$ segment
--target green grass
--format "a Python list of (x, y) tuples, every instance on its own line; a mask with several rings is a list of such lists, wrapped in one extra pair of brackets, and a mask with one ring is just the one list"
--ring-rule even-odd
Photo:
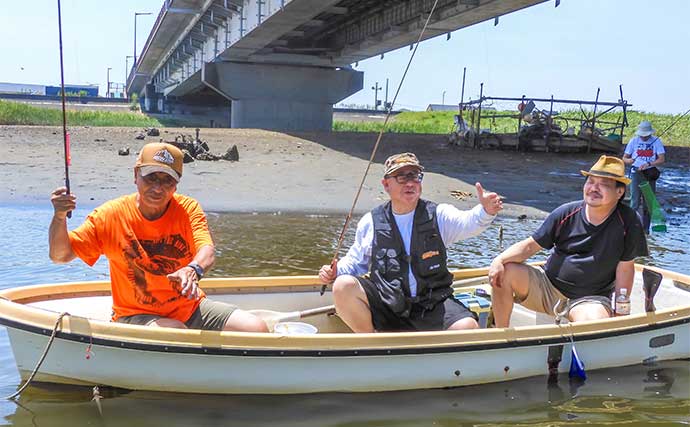
[[(91, 126), (136, 127), (162, 127), (161, 122), (140, 113), (132, 112), (88, 111), (81, 111), (67, 110), (67, 123), (71, 126)], [(62, 112), (60, 108), (41, 108), (18, 102), (12, 102), (0, 100), (0, 125), (48, 125), (55, 126), (62, 125)]]
[[(396, 133), (414, 133), (447, 134), (452, 130), (455, 112), (403, 112), (391, 118), (386, 131)], [(627, 115), (629, 126), (624, 129), (624, 144), (633, 135), (638, 124), (643, 120), (651, 121), (658, 134), (662, 132), (674, 122), (681, 115), (659, 114), (633, 111), (629, 111)], [(664, 145), (690, 146), (690, 113), (677, 122), (672, 128), (661, 135)], [(504, 118), (486, 119), (482, 117), (481, 128), (487, 128), (496, 133), (506, 133), (515, 132), (517, 128), (517, 120), (513, 118)], [(379, 132), (383, 123), (335, 121), (333, 127), (335, 131), (371, 132)], [(560, 119), (556, 121), (562, 128), (572, 126), (579, 131), (580, 117), (580, 111), (564, 111), (559, 116), (569, 120)], [(620, 113), (608, 113), (601, 119), (613, 123), (622, 121), (622, 112)], [(517, 111), (483, 112), (483, 114), (510, 114), (515, 115)], [(468, 111), (464, 117), (469, 120)], [(609, 124), (596, 127), (609, 127)], [(615, 133), (619, 133), (618, 129)]]
[[(180, 125), (173, 120), (156, 119), (137, 112), (83, 111), (67, 110), (67, 121), (70, 126), (156, 127), (175, 126)], [(454, 112), (404, 112), (392, 117), (387, 127), (387, 132), (405, 133), (449, 134), (452, 129)], [(0, 100), (0, 125), (47, 125), (58, 126), (62, 124), (62, 113), (60, 108), (41, 108), (22, 103)], [(641, 120), (650, 120), (658, 133), (662, 132), (676, 120), (680, 115), (659, 114), (631, 111), (628, 114), (629, 127), (625, 129), (625, 143), (632, 135)], [(663, 141), (667, 145), (690, 146), (690, 114), (678, 121), (672, 128), (661, 135)], [(333, 131), (379, 132), (383, 123), (373, 122), (357, 122), (335, 121), (333, 125)], [(482, 119), (481, 126), (497, 133), (515, 132), (517, 127), (516, 118), (497, 118), (495, 119)], [(579, 111), (563, 111), (559, 117), (570, 118), (568, 125), (578, 129), (580, 116)], [(622, 113), (609, 113), (603, 118), (607, 121), (616, 122), (621, 121)], [(515, 110), (501, 112), (485, 112), (491, 114), (516, 114)], [(557, 121), (564, 129), (566, 121)]]

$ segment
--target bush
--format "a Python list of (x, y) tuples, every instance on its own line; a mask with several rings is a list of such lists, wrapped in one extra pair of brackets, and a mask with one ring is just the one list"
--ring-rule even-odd
[(131, 95), (130, 101), (130, 105), (129, 109), (132, 111), (140, 111), (139, 98), (137, 94), (136, 93)]

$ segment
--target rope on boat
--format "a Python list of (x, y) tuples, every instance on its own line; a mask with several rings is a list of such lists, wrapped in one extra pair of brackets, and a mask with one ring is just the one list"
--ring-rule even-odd
[(67, 312), (62, 312), (58, 317), (53, 328), (51, 335), (45, 348), (36, 366), (27, 380), (16, 392), (9, 396), (1, 398), (4, 400), (9, 400), (13, 399), (21, 394), (28, 386), (32, 381), (40, 368), (49, 351), (51, 347), (62, 320), (64, 316), (68, 316), (70, 314)]
[[(409, 70), (418, 48), (433, 15), (437, 7), (439, 0), (435, 0), (433, 5), (421, 30), (413, 51), (409, 59), (392, 101), (388, 107), (384, 121), (379, 133), (366, 168), (356, 193), (350, 210), (346, 218), (338, 239), (337, 244), (331, 264), (333, 267), (337, 262), (339, 253), (347, 230), (359, 197), (377, 150), (387, 126), (394, 106), (402, 87), (404, 81)], [(324, 284), (321, 289), (321, 295), (324, 294), (327, 285)]]

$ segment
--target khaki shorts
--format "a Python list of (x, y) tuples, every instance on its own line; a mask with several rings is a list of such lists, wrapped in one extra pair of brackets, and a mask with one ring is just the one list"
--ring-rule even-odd
[(514, 301), (519, 304), (533, 311), (544, 313), (555, 316), (554, 307), (562, 315), (567, 316), (572, 308), (580, 304), (587, 303), (594, 303), (603, 305), (609, 314), (613, 315), (610, 298), (595, 295), (572, 299), (565, 297), (551, 282), (543, 269), (535, 266), (525, 265), (528, 269), (529, 282), (528, 287), (528, 293), (524, 300), (515, 295)]
[[(230, 316), (237, 307), (233, 305), (204, 298), (188, 320), (184, 323), (190, 329), (197, 329), (221, 331)], [(125, 316), (118, 318), (115, 322), (137, 325), (147, 326), (163, 317), (161, 316), (146, 314), (138, 314), (140, 315)]]
[(382, 300), (376, 284), (367, 275), (355, 278), (365, 291), (372, 318), (372, 323), (377, 332), (422, 331), (446, 330), (456, 322), (467, 317), (471, 317), (478, 321), (478, 316), (463, 304), (452, 296), (428, 311), (423, 310), (420, 305), (413, 305), (409, 317), (403, 318), (393, 312), (387, 304)]

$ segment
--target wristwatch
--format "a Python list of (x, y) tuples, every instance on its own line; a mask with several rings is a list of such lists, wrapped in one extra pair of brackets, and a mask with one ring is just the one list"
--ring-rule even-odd
[(197, 276), (197, 279), (200, 280), (202, 279), (204, 273), (204, 269), (197, 263), (193, 261), (192, 262), (187, 265), (187, 266), (193, 268)]

